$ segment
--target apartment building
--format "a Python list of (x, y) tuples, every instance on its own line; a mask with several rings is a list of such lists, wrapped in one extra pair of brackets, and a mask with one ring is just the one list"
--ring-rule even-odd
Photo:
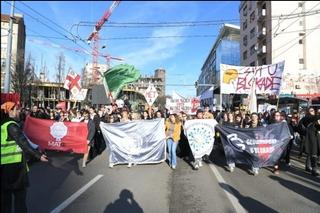
[[(275, 63), (285, 60), (284, 81), (281, 93), (288, 93), (298, 95), (303, 95), (307, 92), (309, 96), (320, 95), (320, 87), (318, 86), (320, 82), (320, 38), (320, 1), (241, 1), (239, 9), (241, 25), (240, 28), (240, 43), (241, 65), (246, 66), (254, 66)], [(304, 86), (300, 86), (296, 84), (292, 83), (293, 79), (299, 79), (300, 82), (310, 82)]]
[[(26, 36), (24, 20), (23, 15), (17, 14), (15, 14), (13, 20), (12, 46), (12, 50), (11, 67), (10, 71), (13, 73), (18, 69), (24, 69), (25, 53), (25, 42)], [(5, 68), (6, 64), (5, 63), (7, 55), (8, 37), (9, 32), (9, 28), (10, 16), (5, 14), (1, 14), (1, 92), (5, 91), (4, 90)], [(12, 86), (10, 86), (11, 91), (12, 90)]]

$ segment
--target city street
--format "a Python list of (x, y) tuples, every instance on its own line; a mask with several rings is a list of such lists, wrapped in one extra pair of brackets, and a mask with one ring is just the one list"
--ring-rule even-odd
[(80, 155), (60, 152), (47, 152), (51, 160), (49, 164), (36, 162), (31, 166), (30, 177), (31, 185), (28, 191), (28, 207), (31, 213), (44, 212), (170, 212), (261, 212), (319, 212), (320, 196), (320, 178), (311, 176), (304, 171), (303, 163), (304, 157), (299, 159), (293, 154), (292, 166), (289, 168), (280, 163), (280, 175), (273, 175), (271, 168), (263, 168), (257, 177), (249, 174), (249, 170), (244, 166), (237, 166), (233, 173), (229, 173), (226, 169), (223, 151), (216, 146), (211, 155), (212, 160), (214, 156), (214, 163), (205, 164), (199, 170), (195, 170), (183, 159), (178, 159), (178, 168), (172, 171), (166, 163), (151, 165), (138, 165), (128, 169), (126, 165), (118, 165), (111, 169), (107, 165), (107, 156), (105, 152), (91, 161), (85, 169), (81, 167), (82, 159)]

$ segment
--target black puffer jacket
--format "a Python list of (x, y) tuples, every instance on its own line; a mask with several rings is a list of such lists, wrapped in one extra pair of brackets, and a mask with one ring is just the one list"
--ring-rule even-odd
[[(10, 124), (7, 128), (8, 132), (8, 136), (7, 140), (14, 140), (19, 146), (23, 151), (22, 158), (22, 162), (9, 164), (1, 165), (1, 189), (4, 190), (22, 189), (28, 186), (29, 184), (27, 166), (25, 155), (28, 154), (33, 157), (40, 160), (41, 156), (41, 153), (34, 149), (30, 146), (21, 129), (18, 125), (14, 124)], [(15, 121), (11, 118), (6, 118), (1, 121), (1, 125), (9, 121)]]
[(315, 122), (309, 125), (306, 130), (306, 145), (305, 143), (306, 152), (307, 154), (315, 156), (316, 155), (320, 156), (320, 125), (316, 120)]

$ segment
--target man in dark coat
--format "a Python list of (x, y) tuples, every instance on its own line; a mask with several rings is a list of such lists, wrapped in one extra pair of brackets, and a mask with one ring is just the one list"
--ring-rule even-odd
[(318, 176), (319, 174), (317, 170), (317, 158), (319, 157), (320, 153), (320, 115), (318, 115), (317, 118), (317, 120), (315, 121), (307, 127), (306, 132), (306, 142), (305, 146), (306, 152), (310, 158), (311, 160), (311, 174), (315, 176)]
[[(305, 116), (299, 121), (298, 127), (298, 131), (301, 137), (300, 151), (299, 155), (301, 158), (303, 151), (304, 147), (305, 149), (306, 134), (306, 130), (308, 126), (316, 120), (316, 117), (314, 108), (310, 107), (307, 112)], [(311, 162), (309, 154), (306, 159), (305, 168), (306, 171), (311, 171)]]

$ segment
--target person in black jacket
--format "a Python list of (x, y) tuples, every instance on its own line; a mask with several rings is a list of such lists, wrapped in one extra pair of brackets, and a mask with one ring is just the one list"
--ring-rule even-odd
[(94, 145), (94, 139), (96, 131), (95, 125), (94, 121), (90, 118), (89, 112), (88, 110), (84, 110), (83, 114), (84, 120), (83, 122), (87, 123), (88, 131), (87, 141), (88, 147), (87, 153), (84, 154), (83, 160), (82, 167), (86, 167), (86, 165), (88, 158), (91, 147)]
[(14, 197), (14, 206), (15, 212), (23, 213), (27, 212), (26, 199), (26, 189), (29, 185), (28, 172), (28, 168), (26, 160), (26, 153), (42, 161), (48, 161), (47, 156), (33, 149), (29, 144), (19, 125), (15, 119), (19, 117), (19, 111), (14, 102), (7, 102), (1, 105), (1, 212), (10, 213), (12, 212), (12, 200)]
[[(306, 141), (305, 139), (306, 137), (306, 129), (308, 126), (310, 124), (315, 121), (316, 117), (314, 108), (310, 107), (308, 110), (307, 114), (299, 121), (298, 127), (299, 133), (301, 137), (300, 151), (299, 156), (301, 157), (303, 152)], [(305, 170), (309, 172), (310, 170), (311, 172), (311, 162), (309, 154), (306, 159), (305, 166)]]
[(320, 115), (318, 115), (317, 118), (317, 120), (315, 121), (307, 127), (306, 132), (306, 137), (305, 144), (306, 152), (311, 160), (311, 174), (315, 176), (318, 176), (319, 174), (317, 170), (317, 158), (319, 157), (320, 153)]

